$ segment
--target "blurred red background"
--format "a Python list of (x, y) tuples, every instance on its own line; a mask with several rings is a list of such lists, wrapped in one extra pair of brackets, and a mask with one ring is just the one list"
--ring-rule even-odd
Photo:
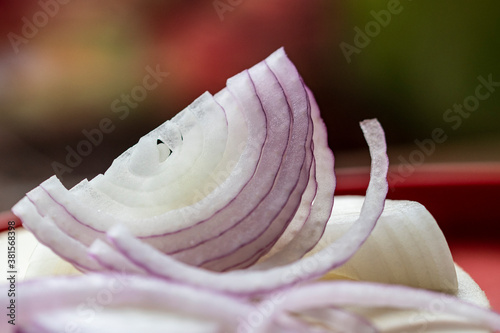
[[(0, 0), (0, 210), (7, 210), (29, 190), (54, 173), (52, 162), (64, 162), (67, 146), (73, 147), (84, 138), (83, 131), (97, 128), (103, 118), (110, 118), (115, 127), (72, 172), (65, 175), (63, 182), (69, 186), (84, 178), (104, 171), (113, 159), (142, 135), (171, 117), (206, 90), (215, 93), (223, 87), (227, 78), (258, 62), (282, 45), (316, 96), (329, 131), (329, 140), (339, 168), (366, 167), (370, 163), (357, 122), (370, 117), (377, 117), (385, 127), (391, 164), (412, 167), (411, 156), (416, 151), (424, 158), (417, 164), (489, 162), (500, 162), (500, 92), (494, 92), (454, 129), (443, 119), (445, 112), (475, 93), (479, 75), (500, 83), (500, 47), (497, 34), (500, 29), (500, 3), (490, 0), (472, 4), (467, 1), (399, 1), (400, 13), (391, 15), (390, 22), (368, 37), (370, 41), (347, 59), (340, 46), (344, 43), (356, 46), (357, 28), (362, 30), (388, 7), (389, 1), (367, 0), (353, 2), (292, 0), (212, 1), (151, 0), (73, 1), (63, 4), (56, 0), (21, 2)], [(482, 209), (480, 200), (498, 200), (498, 193), (478, 191), (477, 206), (467, 205), (467, 198), (447, 196), (451, 213), (437, 220), (445, 227), (458, 262), (490, 288), (493, 284), (491, 276), (499, 275), (498, 240), (500, 233), (493, 221), (499, 222), (500, 216), (493, 208), (488, 214), (490, 221), (480, 237), (454, 234), (452, 226), (459, 216), (472, 216), (471, 212)], [(141, 83), (148, 67), (160, 69), (170, 74), (121, 120), (112, 108), (112, 103)], [(448, 138), (423, 155), (422, 148), (414, 142), (428, 140), (435, 128), (443, 128)], [(431, 212), (440, 215), (436, 197), (423, 195), (429, 202)], [(470, 230), (481, 230), (482, 220), (468, 220)], [(490, 290), (498, 308), (499, 287)], [(408, 192), (406, 199), (422, 199), (414, 192)], [(426, 175), (417, 179), (421, 189), (425, 183)], [(399, 185), (409, 187), (412, 175)], [(467, 174), (478, 173), (472, 164)], [(459, 223), (467, 231), (467, 221)], [(449, 188), (443, 193), (455, 193)]]

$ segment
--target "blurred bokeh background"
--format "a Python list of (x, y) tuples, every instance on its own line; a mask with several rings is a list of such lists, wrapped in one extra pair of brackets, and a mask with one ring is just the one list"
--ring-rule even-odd
[[(282, 45), (315, 95), (329, 130), (329, 141), (339, 167), (369, 166), (369, 158), (358, 122), (366, 118), (378, 117), (385, 128), (392, 166), (407, 164), (407, 170), (416, 164), (500, 161), (500, 2), (492, 0), (474, 2), (466, 0), (368, 0), (346, 1), (324, 0), (106, 0), (51, 0), (29, 1), (0, 0), (0, 211), (7, 210), (28, 191), (55, 173), (54, 165), (65, 166), (67, 155), (105, 122), (107, 130), (86, 155), (62, 174), (62, 181), (67, 187), (104, 171), (115, 157), (137, 141), (139, 137), (173, 116), (206, 90), (215, 93), (225, 86), (225, 80), (260, 61)], [(431, 212), (439, 215), (439, 207), (456, 207), (448, 230), (456, 229), (457, 218), (481, 212), (491, 223), (484, 233), (494, 240), (451, 242), (456, 259), (493, 295), (500, 295), (497, 278), (500, 273), (498, 238), (498, 188), (490, 188), (488, 206), (480, 193), (474, 196), (478, 204), (471, 206), (466, 196), (452, 190), (427, 201), (435, 206)], [(161, 73), (155, 89), (143, 90), (143, 80), (152, 70)], [(466, 233), (482, 219), (475, 219), (462, 226)], [(464, 103), (472, 110), (452, 111)], [(433, 136), (436, 128), (442, 132), (437, 143)], [(495, 300), (495, 307), (500, 308), (500, 298)], [(140, 101), (129, 99), (133, 93)], [(491, 82), (484, 88), (484, 80)]]
[[(358, 122), (364, 118), (377, 117), (384, 125), (394, 164), (408, 159), (416, 140), (431, 139), (434, 128), (442, 128), (446, 136), (445, 142), (438, 143), (434, 152), (425, 156), (425, 161), (500, 160), (500, 86), (467, 117), (453, 113), (454, 120), (444, 120), (445, 111), (475, 94), (479, 75), (500, 83), (500, 18), (500, 3), (490, 0), (472, 4), (469, 0), (451, 1), (372, 0), (354, 1), (249, 0), (181, 1), (138, 0), (84, 1), (43, 0), (35, 2), (0, 1), (0, 157), (1, 209), (7, 209), (27, 190), (54, 173), (53, 162), (64, 164), (68, 146), (74, 149), (85, 138), (84, 131), (97, 130), (102, 119), (108, 118), (114, 127), (71, 172), (64, 172), (63, 180), (69, 187), (79, 179), (104, 171), (114, 158), (142, 135), (171, 117), (206, 90), (215, 93), (223, 87), (227, 78), (260, 61), (282, 45), (316, 96), (329, 130), (330, 145), (338, 156), (337, 162), (340, 167), (367, 163), (368, 159)], [(147, 67), (170, 73), (144, 99), (127, 107), (127, 115), (112, 108), (127, 105), (123, 98), (143, 83)]]
[[(78, 144), (87, 138), (85, 134), (99, 128), (102, 119), (109, 119), (112, 129), (73, 167), (59, 174), (68, 187), (84, 176), (92, 176), (105, 170), (113, 159), (142, 135), (171, 117), (206, 90), (215, 93), (223, 87), (227, 78), (260, 61), (282, 45), (315, 94), (328, 127), (330, 144), (338, 156), (338, 166), (364, 165), (369, 161), (358, 123), (363, 118), (377, 117), (384, 126), (394, 163), (409, 163), (411, 150), (419, 149), (414, 140), (431, 140), (433, 129), (443, 128), (446, 141), (438, 143), (431, 154), (426, 154), (424, 162), (500, 160), (500, 87), (494, 87), (500, 80), (500, 45), (497, 34), (500, 29), (500, 4), (494, 0), (471, 4), (467, 1), (413, 1), (381, 0), (345, 1), (255, 0), (173, 1), (145, 0), (80, 1), (44, 0), (37, 2), (17, 2), (0, 0), (0, 145), (1, 153), (0, 182), (6, 190), (2, 190), (2, 208), (7, 209), (27, 190), (54, 173), (54, 161), (66, 166), (67, 149), (77, 150)], [(475, 94), (479, 76), (494, 81), (492, 89), (499, 89), (478, 103), (477, 110), (461, 114), (447, 111)], [(154, 89), (140, 91), (144, 78), (151, 71), (163, 73)]]

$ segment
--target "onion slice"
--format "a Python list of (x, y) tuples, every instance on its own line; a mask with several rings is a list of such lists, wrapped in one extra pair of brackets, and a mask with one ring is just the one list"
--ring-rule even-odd
[(45, 216), (41, 214), (31, 200), (29, 195), (39, 192), (37, 188), (31, 192), (17, 205), (16, 214), (22, 219), (24, 227), (32, 232), (42, 244), (46, 244), (57, 254), (64, 259), (74, 264), (77, 269), (88, 271), (100, 271), (105, 269), (99, 263), (88, 257), (86, 247), (60, 230), (49, 216)]
[[(319, 240), (331, 211), (334, 190), (333, 157), (326, 141), (326, 131), (313, 97), (304, 84), (297, 70), (284, 53), (281, 48), (262, 62), (228, 80), (227, 87), (214, 96), (205, 93), (179, 114), (142, 138), (133, 146), (116, 159), (106, 173), (89, 181), (85, 180), (68, 191), (54, 175), (29, 194), (31, 203), (61, 231), (69, 237), (66, 243), (79, 242), (78, 248), (89, 247), (97, 238), (106, 241), (105, 233), (114, 225), (125, 225), (134, 236), (185, 263), (217, 271), (222, 271), (247, 267), (266, 254), (280, 238), (290, 224), (298, 231), (297, 236), (303, 240), (302, 248), (287, 259), (301, 257)], [(13, 211), (25, 220), (25, 225), (35, 231), (36, 219), (23, 217), (26, 200), (13, 207)], [(65, 251), (45, 238), (38, 238), (62, 257)], [(77, 266), (88, 266), (88, 258), (73, 256), (70, 260)], [(96, 270), (102, 269), (96, 262)]]
[[(445, 294), (403, 286), (353, 281), (317, 281), (340, 273), (351, 278), (410, 285), (455, 293), (457, 280), (449, 249), (434, 220), (423, 207), (405, 202), (386, 202), (388, 162), (384, 132), (376, 119), (362, 121), (361, 125), (371, 156), (370, 181), (364, 198), (335, 201), (346, 210), (355, 201), (356, 217), (332, 214), (335, 186), (334, 159), (327, 140), (327, 132), (314, 97), (283, 50), (279, 49), (263, 61), (229, 79), (225, 88), (213, 96), (206, 92), (173, 118), (146, 135), (116, 159), (107, 171), (91, 180), (84, 180), (68, 191), (55, 176), (42, 183), (12, 208), (38, 240), (83, 272), (95, 271), (80, 277), (33, 280), (19, 285), (19, 325), (15, 331), (3, 321), (0, 328), (8, 332), (59, 332), (74, 324), (80, 332), (136, 331), (135, 322), (147, 323), (149, 332), (171, 331), (180, 332), (330, 332), (339, 326), (361, 332), (376, 332), (378, 326), (363, 309), (380, 308), (414, 309), (433, 312), (435, 303), (458, 326), (468, 324), (500, 330), (500, 315)], [(363, 250), (381, 254), (379, 259), (392, 258), (389, 268), (402, 261), (410, 261), (406, 277), (377, 273), (358, 259)], [(381, 236), (379, 230), (393, 235), (395, 224), (409, 226), (417, 235), (396, 238)], [(403, 248), (395, 257), (369, 236)], [(412, 252), (405, 246), (416, 239), (430, 246), (421, 253)], [(88, 299), (100, 302), (100, 311), (82, 312)], [(330, 231), (336, 220), (350, 222), (347, 229)], [(437, 280), (443, 279), (452, 283), (447, 291)], [(425, 224), (433, 233), (422, 236), (421, 229)], [(275, 294), (281, 294), (281, 302), (273, 303)], [(5, 295), (7, 286), (2, 284), (0, 292)], [(92, 313), (92, 321), (81, 317)], [(388, 215), (392, 224), (384, 223)], [(7, 306), (5, 296), (0, 301)]]
[[(436, 221), (427, 209), (417, 202), (401, 200), (386, 200), (384, 210), (369, 238), (350, 260), (344, 265), (328, 273), (323, 279), (334, 278), (368, 281), (392, 284), (398, 284), (450, 293), (456, 293), (458, 285), (457, 277), (451, 253), (445, 238)], [(363, 203), (363, 196), (335, 196), (336, 207), (330, 219), (323, 237), (319, 243), (307, 255), (312, 255), (341, 237), (354, 223)]]
[(312, 256), (294, 262), (290, 264), (261, 271), (236, 271), (224, 273), (211, 272), (187, 265), (164, 254), (136, 238), (123, 226), (116, 226), (108, 232), (108, 236), (115, 248), (135, 264), (153, 275), (191, 285), (238, 295), (258, 295), (322, 276), (330, 270), (343, 264), (352, 256), (368, 237), (383, 209), (385, 197), (387, 191), (386, 174), (388, 167), (388, 161), (385, 149), (384, 133), (379, 123), (375, 120), (369, 120), (361, 123), (362, 128), (369, 146), (372, 159), (372, 172), (366, 198), (358, 220), (348, 232), (338, 241)]
[(309, 328), (326, 327), (325, 332), (345, 332), (368, 333), (378, 333), (379, 331), (372, 323), (362, 316), (344, 309), (336, 307), (324, 307), (308, 310), (304, 310), (299, 312), (291, 311), (291, 313), (296, 315), (301, 321), (309, 323)]
[[(314, 177), (318, 180), (309, 189), (310, 193), (304, 193), (305, 197), (304, 204), (310, 203), (310, 196), (314, 191), (314, 204), (309, 207), (304, 207), (305, 212), (299, 211), (306, 219), (299, 230), (294, 230), (293, 224), (285, 231), (278, 242), (277, 246), (273, 247), (268, 257), (264, 257), (262, 261), (251, 269), (264, 269), (278, 265), (282, 265), (290, 263), (304, 256), (320, 240), (332, 211), (334, 194), (336, 181), (334, 172), (332, 172), (334, 165), (334, 156), (328, 145), (327, 134), (327, 130), (325, 125), (321, 118), (319, 108), (311, 91), (307, 88), (308, 98), (311, 104), (311, 115), (314, 126), (313, 143), (314, 141), (314, 154), (316, 166)], [(297, 221), (301, 221), (300, 214)]]
[(368, 282), (336, 281), (334, 282), (319, 282), (301, 286), (286, 293), (282, 302), (284, 311), (296, 311), (333, 306), (384, 307), (403, 309), (414, 309), (437, 314), (450, 314), (456, 316), (460, 319), (465, 317), (470, 321), (485, 327), (500, 330), (500, 315), (471, 303), (465, 302), (446, 294), (403, 286), (380, 284)]
[[(27, 281), (17, 285), (19, 292), (16, 298), (16, 325), (11, 325), (5, 320), (0, 321), (0, 330), (5, 333), (14, 332), (14, 327), (29, 332), (62, 332), (73, 331), (94, 333), (111, 331), (130, 332), (146, 331), (151, 332), (229, 332), (234, 331), (240, 323), (240, 319), (245, 317), (255, 308), (248, 302), (208, 291), (199, 290), (172, 283), (167, 283), (150, 277), (116, 274), (90, 274), (77, 277), (55, 277), (48, 279)], [(9, 300), (3, 297), (1, 301), (3, 308), (7, 307)], [(7, 294), (8, 287), (4, 284), (1, 288), (3, 295)]]

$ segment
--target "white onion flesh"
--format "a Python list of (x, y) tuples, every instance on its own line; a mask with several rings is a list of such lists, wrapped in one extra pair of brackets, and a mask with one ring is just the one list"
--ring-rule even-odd
[[(421, 204), (412, 201), (394, 200), (386, 200), (384, 210), (369, 238), (350, 260), (344, 265), (328, 273), (327, 278), (332, 278), (336, 276), (349, 279), (394, 284), (401, 284), (409, 286), (451, 293), (455, 293), (458, 287), (456, 274), (452, 256), (444, 236), (433, 217)], [(308, 255), (314, 254), (338, 239), (349, 229), (356, 219), (363, 203), (363, 196), (336, 196), (335, 201), (335, 207), (322, 239)]]
[[(365, 198), (338, 199), (336, 205), (340, 210), (332, 215), (335, 188), (334, 159), (327, 141), (327, 132), (314, 97), (283, 50), (279, 49), (260, 63), (228, 80), (225, 88), (213, 96), (208, 91), (172, 119), (146, 135), (116, 159), (105, 173), (67, 190), (55, 176), (45, 181), (13, 207), (13, 211), (40, 242), (83, 272), (99, 272), (76, 278), (55, 278), (23, 283), (21, 332), (53, 332), (62, 330), (66, 321), (79, 320), (71, 309), (84, 299), (98, 292), (113, 279), (109, 272), (124, 274), (132, 282), (91, 322), (78, 322), (83, 332), (100, 332), (110, 325), (125, 331), (135, 329), (118, 320), (123, 317), (150, 322), (150, 332), (167, 327), (193, 332), (334, 332), (339, 326), (358, 331), (374, 332), (382, 326), (373, 315), (358, 309), (387, 308), (426, 310), (429, 303), (445, 300), (441, 316), (451, 316), (448, 322), (459, 328), (466, 326), (500, 329), (500, 316), (484, 307), (475, 306), (448, 295), (409, 287), (433, 289), (459, 295), (461, 290), (446, 242), (436, 223), (424, 208), (414, 203), (388, 202), (386, 206), (388, 160), (383, 129), (375, 119), (360, 123), (372, 157), (370, 179)], [(283, 299), (261, 314), (277, 292)], [(315, 281), (341, 276), (360, 281)], [(260, 316), (257, 325), (250, 320), (257, 312)], [(44, 307), (41, 301), (51, 293), (52, 297)], [(336, 220), (344, 227), (335, 229)]]
[[(181, 261), (220, 271), (251, 264), (269, 250), (290, 223), (299, 208), (309, 205), (311, 198), (302, 205), (303, 193), (311, 181), (324, 180), (316, 192), (309, 217), (317, 230), (309, 248), (319, 239), (331, 211), (333, 187), (333, 164), (331, 153), (326, 144), (326, 131), (320, 122), (319, 111), (311, 118), (311, 98), (298, 73), (280, 49), (263, 62), (228, 80), (227, 87), (214, 98), (207, 92), (172, 120), (146, 136), (116, 160), (106, 173), (89, 182), (84, 181), (68, 192), (54, 176), (26, 195), (36, 204), (51, 208), (45, 213), (61, 230), (88, 247), (94, 239), (104, 239), (104, 233), (113, 225), (124, 224), (135, 234), (165, 253), (172, 254)], [(159, 163), (156, 140), (175, 135), (179, 132), (182, 136), (182, 143), (178, 143), (164, 162)], [(245, 120), (246, 142), (240, 135), (228, 151), (224, 151), (228, 133), (237, 132)], [(186, 198), (180, 208), (171, 207), (171, 196), (180, 192), (180, 199)], [(208, 190), (200, 179), (214, 182)], [(149, 198), (152, 193), (157, 200), (145, 200), (149, 205), (142, 203), (143, 197)], [(179, 183), (187, 185), (183, 192), (176, 187)], [(60, 209), (56, 206), (63, 207), (65, 212), (50, 213)], [(157, 204), (164, 196), (167, 204)], [(312, 152), (313, 139), (318, 140)], [(31, 218), (23, 222), (29, 227)], [(190, 202), (200, 193), (198, 201)], [(19, 215), (23, 209), (14, 208)], [(175, 175), (172, 180), (170, 165)], [(179, 175), (180, 170), (186, 170), (185, 174)], [(136, 193), (128, 193), (133, 187)], [(170, 196), (163, 195), (166, 190)]]
[[(385, 153), (385, 140), (377, 141), (383, 133), (377, 121), (366, 121), (361, 124), (369, 143), (372, 156), (372, 174), (364, 206), (360, 214), (359, 221), (353, 225), (344, 238), (332, 244), (314, 255), (286, 265), (258, 271), (235, 271), (224, 274), (202, 270), (178, 261), (173, 258), (162, 253), (154, 248), (134, 237), (122, 226), (117, 226), (108, 232), (108, 236), (117, 250), (127, 257), (136, 265), (154, 275), (185, 283), (238, 295), (254, 295), (285, 287), (321, 276), (330, 270), (343, 264), (352, 256), (368, 237), (383, 209), (384, 202), (387, 185), (385, 178), (388, 166), (388, 162)], [(311, 266), (315, 267), (312, 269), (303, 269)]]
[[(370, 320), (381, 332), (406, 332), (410, 333), (427, 332), (438, 332), (443, 331), (459, 333), (487, 333), (491, 331), (483, 326), (471, 322), (470, 318), (462, 316), (451, 315), (445, 312), (438, 313), (430, 311), (431, 309), (440, 310), (442, 305), (443, 299), (436, 298), (429, 303), (425, 311), (413, 309), (402, 309), (378, 307), (349, 307), (350, 311)], [(458, 277), (458, 289), (455, 295), (460, 300), (480, 307), (487, 308), (489, 304), (483, 292), (467, 273), (457, 266), (456, 268)]]

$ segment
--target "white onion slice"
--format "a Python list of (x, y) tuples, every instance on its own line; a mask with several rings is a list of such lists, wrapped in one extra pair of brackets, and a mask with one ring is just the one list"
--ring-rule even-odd
[(24, 227), (34, 233), (40, 242), (49, 246), (53, 251), (64, 259), (74, 264), (79, 269), (91, 271), (100, 271), (104, 269), (98, 262), (88, 257), (87, 248), (76, 240), (68, 236), (57, 227), (50, 217), (42, 215), (37, 211), (37, 209), (30, 199), (29, 194), (17, 205), (16, 214), (22, 218)]
[[(445, 238), (431, 214), (420, 204), (416, 202), (399, 200), (386, 200), (384, 210), (369, 238), (351, 259), (344, 265), (328, 273), (324, 278), (331, 278), (340, 277), (346, 279), (398, 284), (450, 293), (456, 292), (458, 285), (453, 259)], [(363, 203), (363, 196), (336, 196), (335, 201), (336, 208), (333, 212), (322, 239), (307, 255), (312, 255), (336, 240), (349, 229), (356, 219)]]
[[(214, 97), (206, 93), (178, 115), (139, 140), (138, 144), (128, 150), (117, 159), (106, 173), (90, 181), (83, 181), (68, 192), (55, 176), (42, 183), (31, 195), (34, 204), (57, 225), (60, 230), (87, 247), (96, 239), (105, 239), (104, 234), (114, 225), (123, 224), (144, 241), (184, 262), (219, 271), (249, 266), (270, 250), (301, 207), (301, 213), (293, 225), (313, 226), (316, 235), (311, 237), (305, 250), (310, 249), (319, 238), (330, 214), (333, 197), (333, 163), (331, 152), (326, 144), (326, 131), (321, 121), (316, 104), (311, 117), (312, 96), (306, 89), (296, 69), (281, 49), (262, 62), (228, 80), (227, 87)], [(157, 147), (156, 139), (161, 140), (172, 150), (171, 154)], [(16, 205), (13, 210), (21, 215), (23, 210)], [(309, 210), (308, 220), (304, 225), (305, 211)], [(316, 192), (316, 184), (319, 179), (321, 183)], [(35, 221), (26, 220), (27, 227)], [(243, 132), (238, 130), (245, 124)], [(303, 248), (299, 256), (305, 253)]]
[(222, 274), (203, 270), (180, 262), (171, 257), (167, 256), (131, 235), (125, 227), (117, 226), (107, 233), (116, 248), (136, 265), (144, 269), (151, 274), (172, 280), (192, 285), (239, 295), (257, 295), (319, 277), (333, 268), (338, 267), (349, 259), (363, 243), (369, 235), (382, 211), (387, 190), (387, 183), (385, 179), (388, 167), (388, 163), (385, 147), (384, 132), (376, 120), (364, 121), (361, 125), (370, 149), (370, 153), (372, 157), (372, 172), (366, 198), (357, 223), (338, 241), (312, 256), (302, 259), (290, 264), (261, 271), (235, 271)]

